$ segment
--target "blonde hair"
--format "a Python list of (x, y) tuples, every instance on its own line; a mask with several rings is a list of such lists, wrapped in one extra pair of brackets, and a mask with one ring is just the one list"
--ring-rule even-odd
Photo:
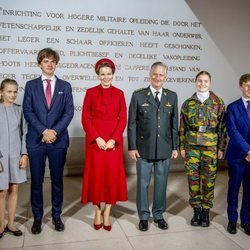
[[(11, 79), (7, 78), (8, 79), (4, 79), (1, 83), (0, 88), (0, 92), (2, 92), (6, 86), (7, 85), (16, 85), (14, 86), (18, 87), (18, 84), (16, 80)], [(4, 102), (3, 101), (2, 95), (0, 93), (0, 103)]]

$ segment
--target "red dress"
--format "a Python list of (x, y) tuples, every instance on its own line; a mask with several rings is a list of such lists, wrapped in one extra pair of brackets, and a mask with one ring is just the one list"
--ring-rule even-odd
[[(127, 116), (126, 105), (123, 92), (119, 89), (112, 86), (104, 88), (100, 85), (95, 87), (88, 89), (84, 99), (82, 113), (82, 122), (83, 128), (86, 132), (85, 159), (82, 187), (82, 203), (92, 202), (95, 206), (101, 203), (99, 202), (104, 202), (108, 204), (114, 204), (118, 201), (127, 201), (127, 191), (125, 171), (123, 156), (123, 132), (126, 126)], [(114, 139), (116, 143), (114, 150), (101, 150), (98, 146), (95, 140), (98, 136), (107, 141), (110, 139)]]

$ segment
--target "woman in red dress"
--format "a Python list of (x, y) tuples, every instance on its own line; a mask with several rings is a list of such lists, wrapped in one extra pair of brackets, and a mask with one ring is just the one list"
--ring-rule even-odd
[[(115, 71), (115, 64), (110, 60), (105, 58), (98, 61), (94, 67), (100, 81), (99, 85), (87, 90), (83, 103), (82, 116), (82, 124), (86, 134), (86, 143), (85, 147), (86, 153), (82, 187), (82, 203), (92, 202), (95, 209), (94, 228), (97, 230), (103, 227), (107, 231), (111, 231), (111, 226), (109, 218), (111, 207), (118, 201), (127, 201), (127, 191), (124, 162), (123, 159), (123, 132), (126, 126), (127, 118), (126, 104), (123, 92), (112, 85), (113, 76)], [(104, 210), (101, 210), (101, 202), (105, 203)]]

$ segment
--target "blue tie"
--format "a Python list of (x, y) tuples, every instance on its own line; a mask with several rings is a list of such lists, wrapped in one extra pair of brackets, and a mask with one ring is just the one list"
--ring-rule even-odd
[(247, 103), (247, 113), (250, 120), (250, 100), (248, 100)]

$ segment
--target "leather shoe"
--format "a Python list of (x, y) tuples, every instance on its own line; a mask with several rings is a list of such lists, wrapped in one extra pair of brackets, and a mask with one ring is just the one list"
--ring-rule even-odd
[(63, 223), (60, 217), (56, 218), (54, 218), (53, 217), (52, 222), (55, 226), (55, 230), (60, 232), (64, 230), (65, 228)]
[(37, 219), (35, 219), (32, 226), (31, 231), (33, 234), (38, 234), (42, 231), (41, 226), (42, 225), (41, 220)]
[(163, 230), (164, 230), (168, 229), (168, 225), (166, 221), (162, 218), (163, 219), (154, 220), (155, 223), (157, 223), (159, 228)]
[(8, 228), (8, 224), (5, 229), (5, 232), (11, 233), (13, 235), (19, 237), (17, 236), (22, 236), (23, 234), (21, 230), (17, 229), (14, 231), (13, 231)]
[(244, 230), (244, 232), (248, 235), (250, 235), (250, 223), (242, 223), (241, 226)]
[(139, 230), (142, 231), (147, 231), (148, 229), (148, 220), (140, 220), (139, 225)]
[(236, 222), (229, 222), (231, 221), (228, 222), (227, 231), (231, 234), (236, 234), (237, 230), (236, 229)]

